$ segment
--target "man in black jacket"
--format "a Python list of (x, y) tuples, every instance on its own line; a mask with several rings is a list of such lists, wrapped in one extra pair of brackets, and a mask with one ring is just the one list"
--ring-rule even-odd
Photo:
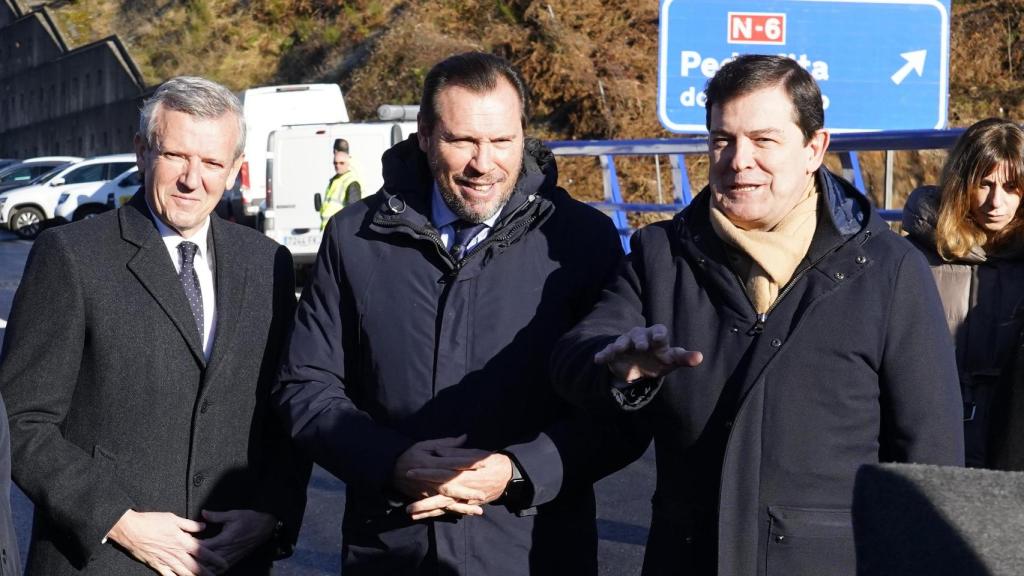
[(391, 149), (383, 157), (385, 185), (375, 196), (344, 209), (330, 220), (310, 283), (301, 300), (275, 398), (296, 442), (348, 486), (343, 549), (345, 574), (596, 574), (596, 533), (592, 480), (638, 455), (617, 453), (601, 437), (611, 432), (580, 417), (554, 395), (546, 371), (551, 347), (590, 307), (621, 256), (616, 230), (604, 215), (574, 200), (558, 185), (554, 157), (540, 143), (524, 138), (527, 115), (526, 89), (517, 72), (503, 59), (473, 52), (441, 61), (426, 77), (417, 135)]
[(792, 59), (748, 54), (722, 67), (707, 87), (710, 186), (670, 222), (656, 223), (635, 233), (628, 263), (587, 318), (560, 342), (553, 365), (559, 390), (578, 404), (609, 413), (631, 412), (655, 440), (658, 480), (643, 574), (749, 575), (855, 574), (855, 557), (850, 511), (855, 473), (862, 464), (892, 461), (963, 465), (959, 393), (952, 351), (934, 284), (920, 253), (890, 230), (860, 192), (821, 166), (828, 143), (820, 91), (811, 76)]

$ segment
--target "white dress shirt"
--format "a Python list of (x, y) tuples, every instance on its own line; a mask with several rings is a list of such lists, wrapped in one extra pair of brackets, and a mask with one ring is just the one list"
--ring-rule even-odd
[[(447, 250), (451, 250), (454, 237), (454, 230), (453, 223), (461, 219), (448, 206), (441, 195), (437, 182), (434, 180), (431, 207), (431, 221), (440, 234), (442, 242)], [(493, 215), (482, 223), (486, 225), (466, 246), (466, 253), (472, 250), (475, 246), (488, 237), (490, 232), (501, 213), (501, 207)]]
[(203, 327), (202, 342), (205, 359), (209, 361), (212, 350), (216, 327), (216, 296), (214, 282), (214, 264), (208, 253), (208, 241), (210, 222), (209, 215), (200, 229), (189, 238), (185, 238), (164, 223), (153, 211), (150, 206), (150, 211), (175, 268), (176, 273), (180, 273), (182, 263), (178, 246), (181, 242), (189, 241), (199, 246), (194, 258), (193, 265), (197, 275), (202, 296), (203, 306)]

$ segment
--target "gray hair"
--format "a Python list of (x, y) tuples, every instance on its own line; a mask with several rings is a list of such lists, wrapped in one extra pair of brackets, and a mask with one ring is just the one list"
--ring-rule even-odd
[(146, 100), (140, 112), (139, 121), (139, 132), (145, 139), (150, 149), (156, 149), (156, 126), (154, 121), (157, 109), (161, 107), (185, 113), (196, 118), (207, 119), (217, 119), (227, 114), (234, 114), (238, 125), (238, 139), (235, 146), (234, 160), (243, 153), (246, 136), (246, 128), (241, 103), (237, 97), (224, 86), (201, 77), (187, 76), (180, 76), (171, 79), (160, 85), (150, 98)]

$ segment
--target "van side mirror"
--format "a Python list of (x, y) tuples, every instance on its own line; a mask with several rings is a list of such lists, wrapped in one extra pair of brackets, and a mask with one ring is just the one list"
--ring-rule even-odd
[(322, 208), (322, 200), (321, 193), (317, 192), (314, 196), (314, 206), (315, 210), (319, 213)]

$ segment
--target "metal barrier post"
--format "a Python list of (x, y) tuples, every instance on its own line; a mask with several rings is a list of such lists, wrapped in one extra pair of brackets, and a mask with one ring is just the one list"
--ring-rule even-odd
[(673, 169), (674, 199), (676, 204), (688, 205), (692, 200), (692, 193), (685, 161), (685, 156), (682, 154), (671, 154)]
[(888, 210), (892, 209), (893, 199), (893, 152), (890, 150), (885, 150), (885, 180), (884, 203), (884, 209)]
[[(609, 154), (600, 155), (600, 160), (604, 177), (604, 189), (606, 201), (616, 204), (622, 204), (623, 201), (614, 162), (614, 156)], [(632, 232), (629, 226), (625, 211), (620, 209), (616, 209), (612, 212), (611, 217), (619, 233), (624, 248), (628, 253), (629, 245), (629, 237)]]
[(839, 154), (843, 170), (843, 177), (847, 180), (854, 184), (855, 187), (864, 194), (868, 194), (864, 185), (858, 156), (856, 151), (846, 151)]

